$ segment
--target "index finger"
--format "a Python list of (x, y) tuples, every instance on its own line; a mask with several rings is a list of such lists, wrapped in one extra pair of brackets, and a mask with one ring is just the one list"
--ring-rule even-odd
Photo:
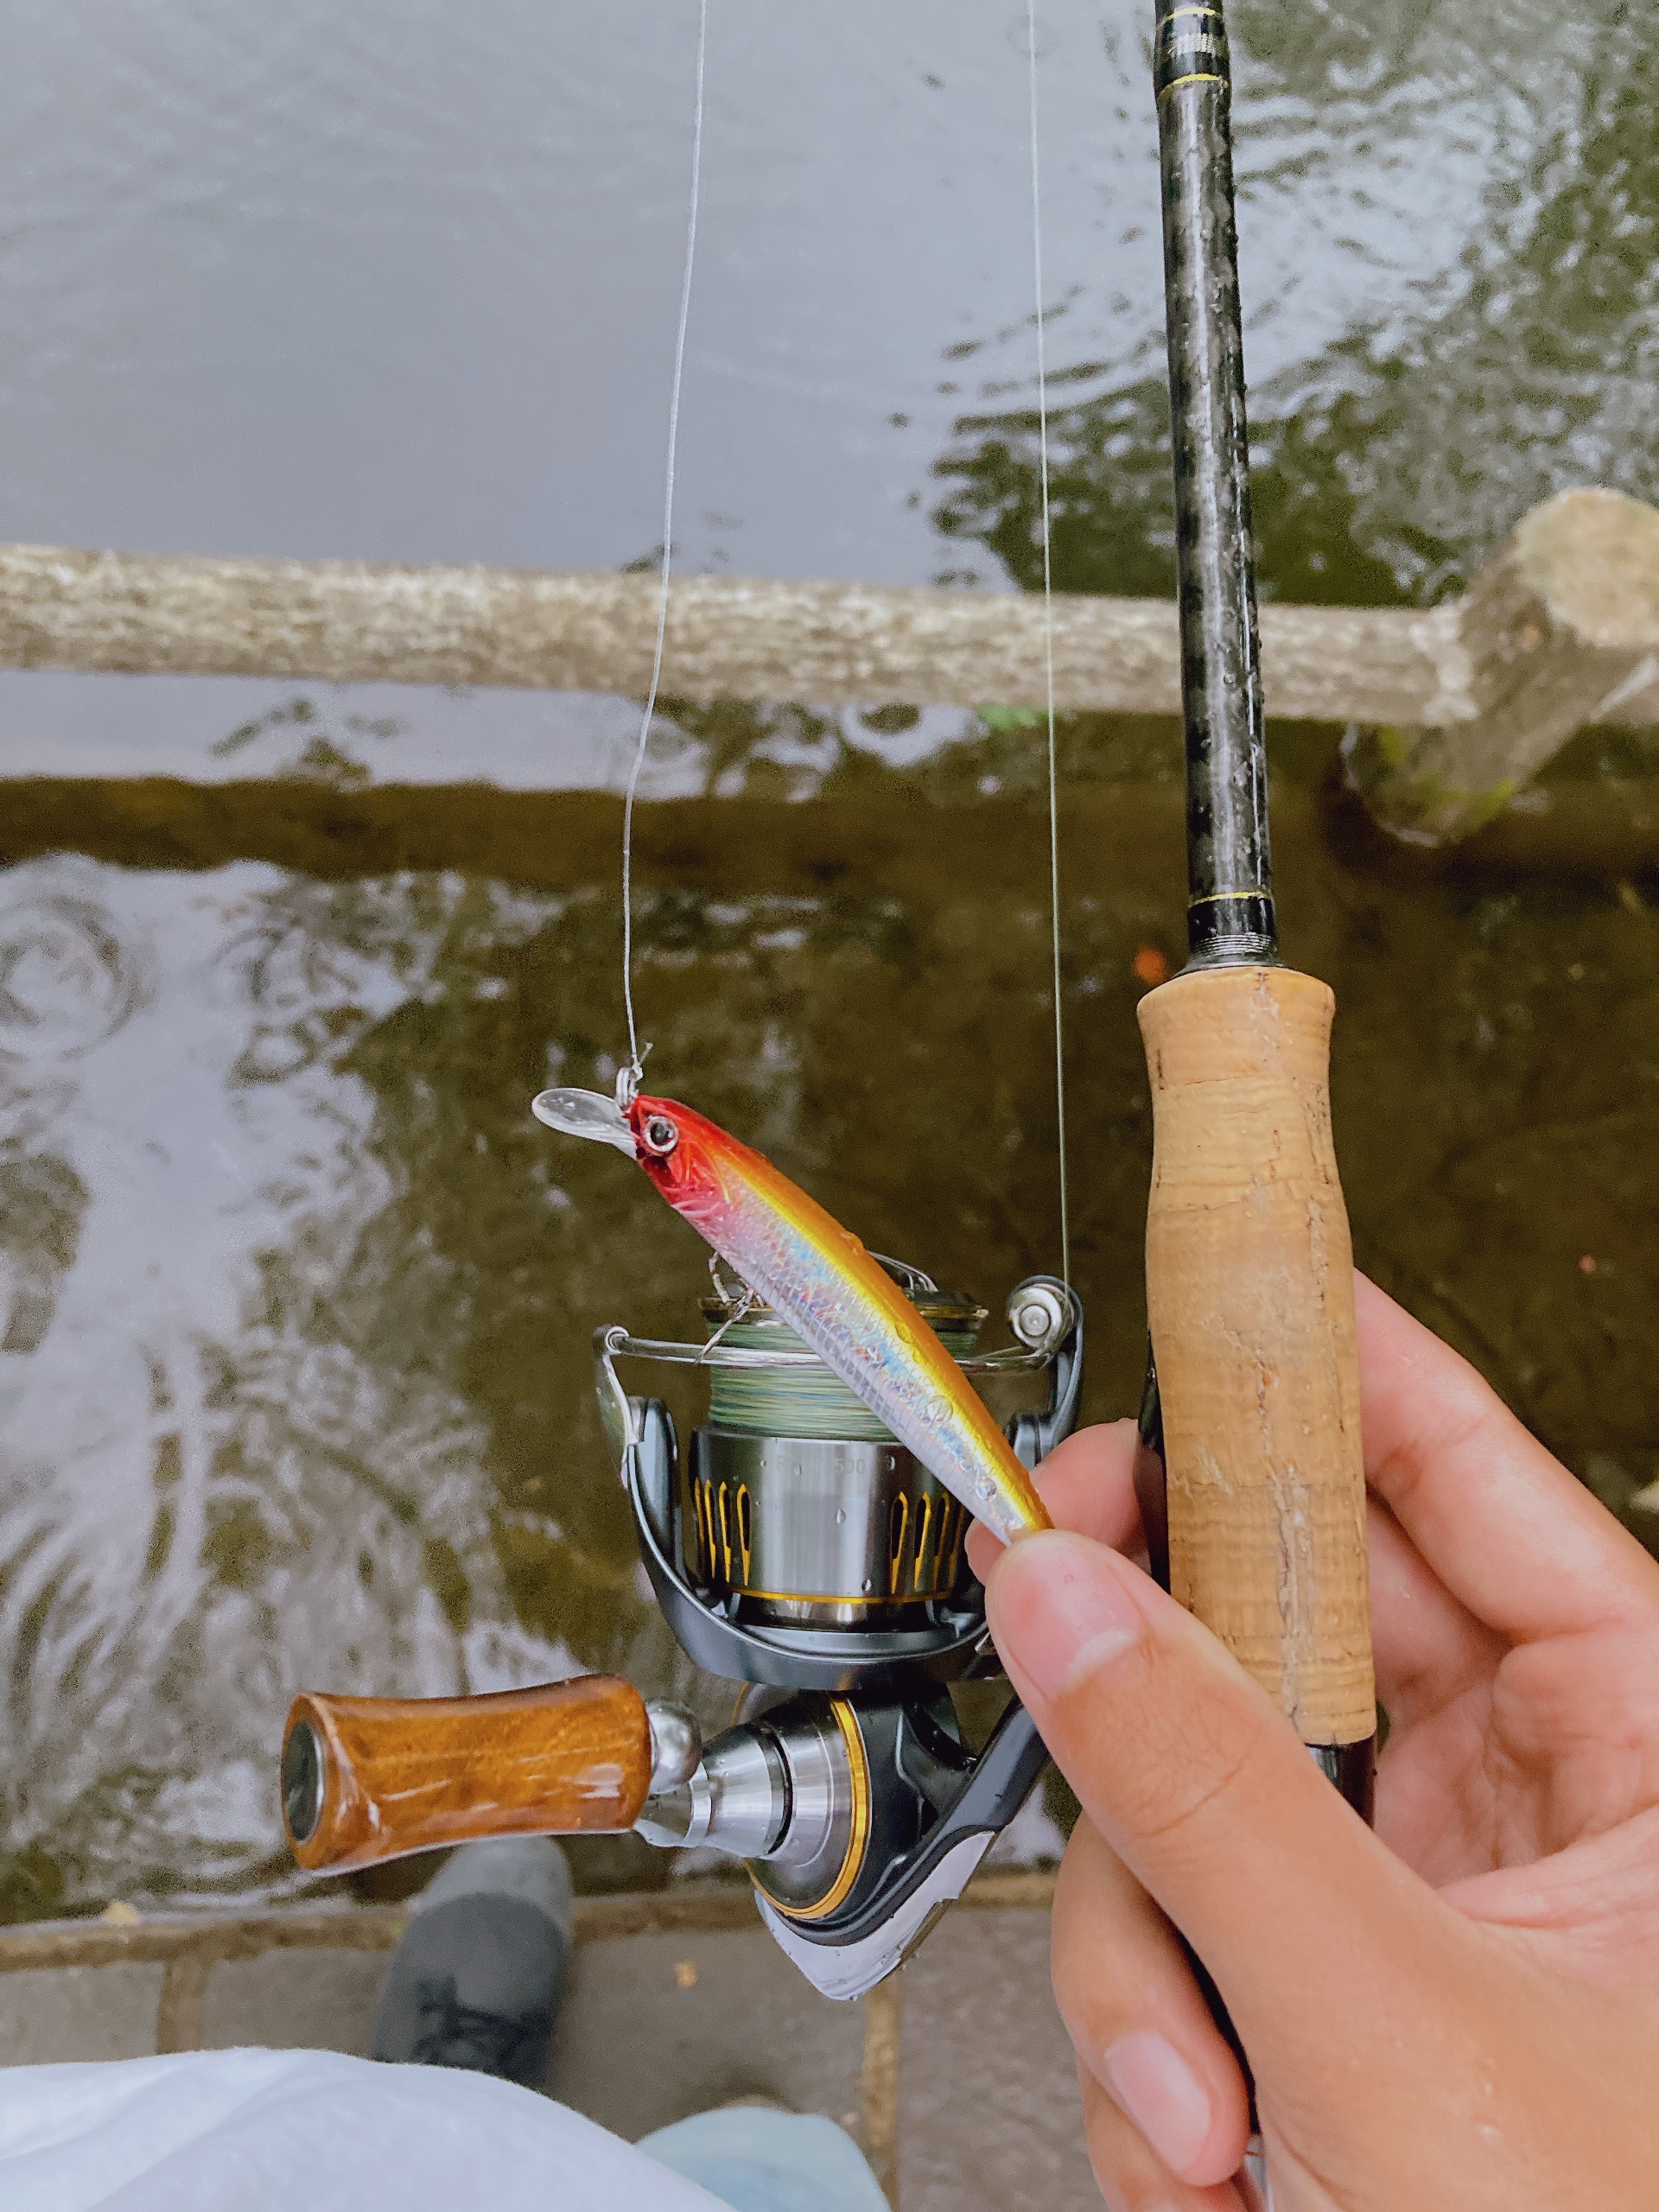
[(1383, 1498), (1440, 1582), (1480, 1620), (1517, 1643), (1565, 1635), (1622, 1619), (1659, 1603), (1659, 1567), (1637, 1541), (1523, 1427), (1472, 1367), (1361, 1274), (1356, 1278), (1362, 1423), (1368, 1484)]

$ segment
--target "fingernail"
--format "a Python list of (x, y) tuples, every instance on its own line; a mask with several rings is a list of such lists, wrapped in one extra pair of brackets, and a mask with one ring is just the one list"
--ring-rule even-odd
[(1014, 1660), (1041, 1695), (1053, 1700), (1071, 1683), (1137, 1639), (1145, 1623), (1122, 1577), (1137, 1572), (1099, 1544), (1053, 1530), (1020, 1538), (995, 1570), (988, 1602), (998, 1652)]
[(1101, 2067), (1105, 2086), (1116, 2103), (1170, 2170), (1179, 2176), (1197, 2158), (1210, 2134), (1212, 2116), (1209, 2097), (1201, 2082), (1172, 2044), (1156, 2032), (1144, 2031), (1124, 2037), (1109, 2049)]

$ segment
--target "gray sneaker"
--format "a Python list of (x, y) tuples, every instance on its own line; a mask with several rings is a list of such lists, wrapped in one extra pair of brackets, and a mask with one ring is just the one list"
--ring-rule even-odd
[(374, 2022), (370, 2053), (374, 2059), (486, 2072), (537, 2089), (545, 2086), (550, 2045), (573, 1924), (573, 1888), (565, 1854), (551, 1838), (515, 1837), (479, 1840), (459, 1848), (423, 1893), (392, 1959)]

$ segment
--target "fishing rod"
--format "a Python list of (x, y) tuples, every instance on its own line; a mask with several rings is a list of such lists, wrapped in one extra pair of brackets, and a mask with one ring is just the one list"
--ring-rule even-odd
[(1154, 1567), (1170, 1591), (1214, 1631), (1281, 1707), (1330, 1779), (1363, 1819), (1372, 1817), (1376, 1713), (1370, 1637), (1364, 1495), (1350, 1232), (1332, 1137), (1328, 1077), (1332, 991), (1281, 961), (1272, 880), (1230, 132), (1231, 72), (1221, 0), (1158, 0), (1154, 65), (1159, 126), (1185, 725), (1190, 958), (1181, 971), (1139, 1002), (1155, 1118), (1146, 1268), (1151, 1354), (1136, 1478)]

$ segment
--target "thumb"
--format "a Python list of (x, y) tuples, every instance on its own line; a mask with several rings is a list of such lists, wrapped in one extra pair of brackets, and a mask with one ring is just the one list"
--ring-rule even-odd
[(1433, 1896), (1379, 1843), (1326, 1780), (1282, 1714), (1212, 1636), (1143, 1573), (1106, 1546), (1054, 1530), (1020, 1538), (994, 1563), (987, 1586), (988, 1617), (1001, 1658), (1093, 1825), (1185, 1935), (1214, 1977), (1248, 2045), (1294, 2023), (1318, 2032), (1318, 1993), (1357, 1974), (1387, 2007), (1378, 1977), (1397, 1983), (1409, 2019), (1411, 1964), (1435, 1938)]

